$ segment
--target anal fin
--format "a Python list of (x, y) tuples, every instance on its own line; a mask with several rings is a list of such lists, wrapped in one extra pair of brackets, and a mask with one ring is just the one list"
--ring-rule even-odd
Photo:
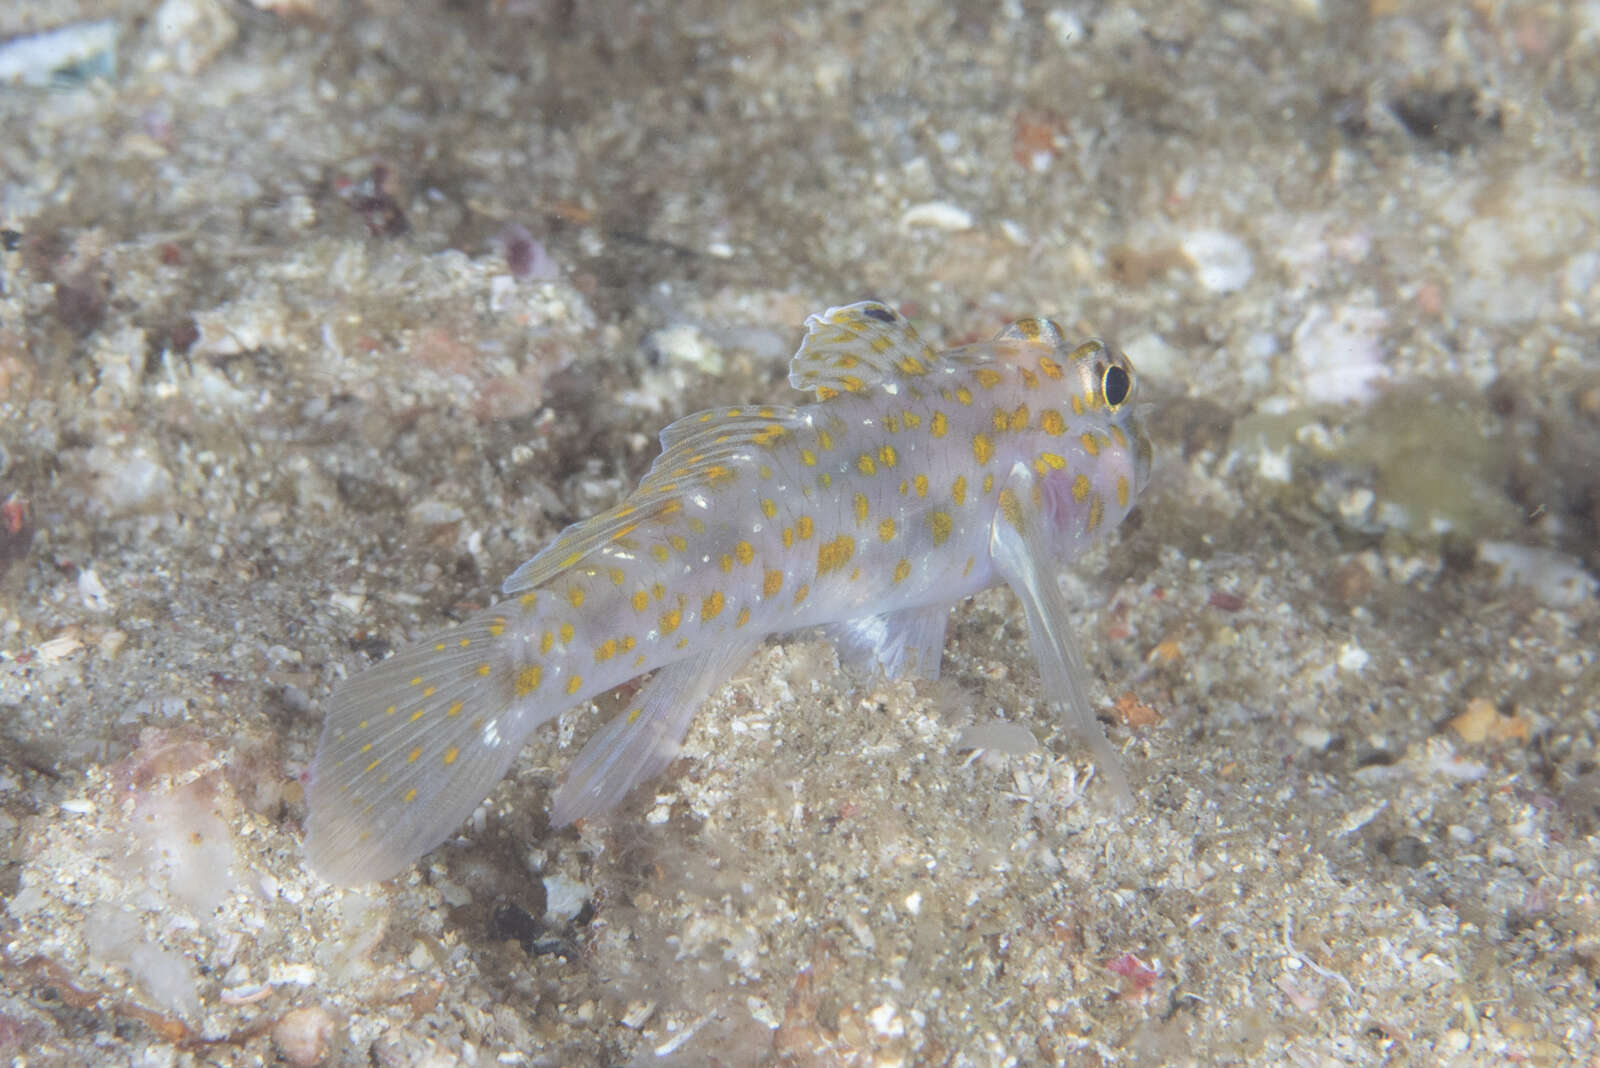
[(551, 806), (551, 824), (558, 827), (599, 814), (617, 805), (636, 786), (664, 770), (675, 757), (695, 713), (707, 696), (725, 681), (758, 648), (758, 643), (727, 643), (660, 669), (631, 701), (627, 710), (607, 723), (588, 742), (573, 763)]

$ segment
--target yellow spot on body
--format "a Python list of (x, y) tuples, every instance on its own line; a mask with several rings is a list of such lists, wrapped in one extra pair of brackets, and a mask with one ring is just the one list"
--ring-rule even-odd
[(973, 398), (970, 390), (964, 386), (959, 386), (955, 392), (955, 399), (964, 406), (971, 406)]
[(775, 517), (777, 513), (777, 507), (774, 501), (769, 498), (763, 498), (760, 506), (762, 511), (766, 518), (771, 519)]
[(981, 465), (986, 464), (993, 456), (993, 444), (987, 435), (981, 432), (974, 435), (972, 441), (972, 451), (977, 463)]
[(798, 606), (807, 598), (809, 591), (809, 586), (803, 583), (796, 591), (794, 599), (794, 605)]
[(926, 498), (929, 487), (929, 480), (926, 475), (920, 474), (913, 477), (913, 484), (916, 494), (920, 498)]
[(448, 708), (446, 714), (447, 718), (454, 718), (461, 712), (464, 706), (464, 702), (458, 700), (452, 703)]
[(896, 524), (894, 519), (890, 518), (886, 518), (879, 522), (878, 533), (880, 540), (887, 542), (893, 540), (896, 530)]
[(423, 751), (421, 746), (417, 746), (412, 749), (408, 755), (407, 760), (408, 763), (415, 763), (420, 757)]
[(979, 368), (974, 373), (974, 377), (983, 388), (991, 389), (999, 385), (1002, 380), (1002, 375), (997, 371), (991, 368)]
[(571, 623), (565, 622), (560, 624), (559, 631), (560, 640), (564, 644), (569, 644), (573, 641), (574, 633), (574, 628)]
[(516, 696), (523, 697), (537, 690), (542, 681), (542, 667), (538, 665), (532, 665), (519, 672), (516, 678), (515, 687)]
[(992, 472), (985, 475), (983, 486), (983, 493), (986, 495), (993, 492), (994, 482), (994, 475)]
[(1030, 413), (1027, 405), (1020, 405), (1011, 413), (1010, 424), (1010, 430), (1015, 431), (1025, 430), (1029, 424)]
[(909, 487), (909, 481), (903, 478), (899, 483), (898, 490), (899, 495), (904, 496), (908, 493)]
[(680, 553), (686, 551), (687, 547), (686, 539), (680, 535), (674, 534), (668, 536), (668, 542), (674, 550)]
[(1084, 450), (1091, 456), (1098, 455), (1100, 448), (1100, 442), (1098, 437), (1092, 432), (1085, 432), (1080, 439)]
[(751, 611), (749, 606), (744, 606), (740, 611), (736, 621), (736, 626), (741, 627), (745, 626), (749, 622), (751, 615)]
[(878, 457), (880, 462), (887, 468), (894, 468), (897, 464), (897, 451), (890, 445), (886, 444), (880, 447)]
[(490, 664), (486, 662), (478, 665), (476, 669), (477, 673), (480, 677), (488, 677), (492, 672), (492, 668)]
[(531, 611), (536, 607), (538, 600), (538, 594), (536, 591), (523, 594), (519, 599), (519, 603), (526, 611)]
[(1040, 454), (1039, 459), (1048, 467), (1052, 470), (1059, 471), (1065, 469), (1067, 462), (1065, 458), (1059, 454), (1048, 452), (1044, 452)]
[(657, 544), (651, 547), (650, 551), (654, 559), (664, 564), (669, 559), (669, 553), (666, 546)]
[(826, 430), (820, 429), (817, 431), (818, 437), (818, 445), (825, 451), (830, 450), (834, 447), (831, 436)]
[(1091, 488), (1090, 481), (1086, 475), (1080, 474), (1075, 477), (1072, 487), (1072, 495), (1075, 501), (1082, 502), (1088, 497)]
[(457, 759), (459, 755), (459, 748), (452, 746), (446, 750), (443, 756), (443, 763), (447, 766), (452, 765)]
[(789, 549), (793, 547), (795, 539), (795, 533), (792, 527), (785, 527), (781, 533), (781, 539), (785, 549)]
[(796, 533), (801, 540), (808, 540), (813, 536), (814, 530), (814, 520), (808, 515), (801, 515), (796, 522)]
[(729, 554), (721, 554), (719, 562), (719, 566), (722, 572), (730, 574), (733, 566), (733, 557)]
[(858, 523), (866, 522), (870, 509), (870, 503), (866, 495), (858, 492), (854, 496), (853, 504), (855, 517)]
[(1127, 448), (1127, 440), (1125, 434), (1120, 426), (1116, 425), (1112, 425), (1110, 429), (1110, 434), (1113, 440), (1119, 448)]
[(761, 479), (770, 479), (773, 474), (772, 469), (766, 464), (758, 465), (758, 474)]
[(1026, 368), (1018, 368), (1019, 372), (1022, 378), (1025, 387), (1030, 390), (1037, 389), (1039, 385), (1038, 376), (1033, 372)]
[(741, 565), (747, 566), (754, 560), (754, 551), (752, 546), (749, 541), (740, 540), (735, 547), (735, 554), (736, 558)]
[(895, 566), (893, 574), (893, 582), (897, 584), (908, 578), (912, 569), (909, 559), (901, 558)]
[(1104, 501), (1101, 495), (1096, 494), (1091, 497), (1089, 504), (1089, 511), (1085, 530), (1092, 532), (1097, 529), (1103, 520), (1104, 506)]
[(664, 600), (666, 592), (663, 583), (657, 582), (652, 584), (652, 595), (657, 601)]
[(1005, 432), (1009, 426), (1009, 417), (1007, 412), (1002, 408), (997, 407), (993, 411), (991, 417), (991, 422), (993, 429), (997, 432)]
[(922, 362), (914, 357), (907, 356), (898, 362), (897, 366), (903, 373), (914, 376), (924, 374), (926, 369)]
[(847, 535), (840, 535), (818, 547), (817, 572), (819, 577), (841, 569), (848, 563), (853, 556), (855, 548), (854, 538)]
[(818, 476), (818, 483), (823, 489), (827, 489), (831, 487), (831, 483), (832, 477), (830, 473), (826, 472), (821, 472)]
[(597, 663), (606, 661), (615, 656), (618, 649), (618, 643), (616, 639), (607, 639), (596, 648), (594, 658)]
[(953, 529), (953, 519), (948, 513), (941, 511), (931, 512), (928, 520), (933, 540), (935, 546), (942, 546), (949, 538)]
[(876, 474), (876, 465), (872, 457), (867, 454), (862, 454), (857, 461), (857, 468), (862, 475), (869, 476)]
[(569, 695), (575, 695), (582, 687), (582, 679), (581, 675), (574, 674), (568, 681), (565, 692)]
[(936, 411), (932, 416), (930, 424), (930, 433), (935, 438), (941, 438), (945, 436), (948, 430), (948, 420), (944, 412), (940, 411)]
[(1047, 377), (1053, 379), (1060, 379), (1063, 374), (1061, 365), (1056, 361), (1049, 357), (1041, 357), (1039, 361), (1039, 366), (1042, 373)]
[(634, 637), (630, 635), (625, 635), (620, 643), (624, 651), (630, 651), (635, 647), (636, 641)]
[(720, 591), (715, 591), (703, 598), (700, 613), (702, 621), (709, 621), (720, 615), (723, 610), (725, 602), (724, 594)]
[(898, 433), (899, 429), (899, 420), (897, 416), (893, 414), (884, 415), (883, 423), (886, 430), (890, 433)]
[(964, 476), (957, 476), (952, 485), (952, 499), (957, 506), (964, 505), (966, 496), (967, 486), (967, 482)]
[(1073, 395), (1070, 399), (1071, 406), (1075, 415), (1080, 415), (1084, 414), (1084, 405), (1081, 397), (1077, 395)]
[(583, 590), (580, 587), (574, 586), (568, 589), (567, 594), (567, 598), (574, 608), (580, 608), (584, 601), (585, 595)]
[(1131, 495), (1131, 487), (1129, 481), (1126, 476), (1119, 476), (1117, 481), (1116, 490), (1117, 498), (1120, 508), (1127, 509)]
[(909, 410), (903, 413), (903, 421), (905, 426), (909, 429), (915, 429), (919, 427), (921, 423), (921, 417), (916, 413)]
[(1065, 432), (1065, 421), (1058, 409), (1046, 409), (1040, 413), (1039, 423), (1042, 429), (1051, 436), (1058, 436)]
[(675, 609), (662, 614), (658, 620), (658, 629), (663, 636), (673, 633), (681, 623), (681, 613)]
[(816, 454), (811, 449), (802, 449), (800, 455), (803, 463), (807, 466), (815, 466), (817, 462)]
[(1008, 488), (1001, 491), (1000, 496), (1000, 507), (1002, 514), (1012, 526), (1020, 529), (1023, 521), (1022, 507), (1020, 502), (1013, 491)]
[(633, 594), (631, 602), (634, 610), (640, 613), (647, 612), (649, 605), (649, 598), (647, 592), (641, 589), (637, 591)]
[(763, 596), (769, 598), (775, 596), (781, 589), (784, 575), (781, 569), (769, 569), (764, 572), (763, 583)]
[(412, 786), (406, 793), (402, 799), (404, 803), (409, 803), (415, 800), (418, 792), (416, 788)]

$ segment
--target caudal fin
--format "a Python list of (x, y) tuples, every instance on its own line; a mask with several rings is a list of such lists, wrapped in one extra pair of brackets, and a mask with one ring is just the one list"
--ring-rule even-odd
[(531, 730), (545, 719), (515, 700), (511, 670), (497, 640), (505, 618), (489, 613), (411, 646), (346, 682), (327, 699), (324, 730), (310, 774), (306, 854), (312, 868), (330, 882), (346, 885), (389, 878), (440, 843), (463, 822), (503, 776)]

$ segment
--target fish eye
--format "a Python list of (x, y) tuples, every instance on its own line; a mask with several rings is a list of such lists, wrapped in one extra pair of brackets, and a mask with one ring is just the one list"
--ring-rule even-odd
[(1103, 397), (1108, 408), (1114, 410), (1125, 402), (1131, 390), (1132, 382), (1131, 377), (1126, 369), (1114, 364), (1107, 367), (1102, 374), (1101, 389)]

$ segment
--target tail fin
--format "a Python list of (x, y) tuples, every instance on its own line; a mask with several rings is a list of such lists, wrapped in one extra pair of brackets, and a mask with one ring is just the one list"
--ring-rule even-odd
[(384, 879), (398, 873), (446, 838), (501, 779), (531, 730), (561, 710), (553, 707), (547, 716), (514, 695), (513, 671), (497, 638), (505, 624), (504, 617), (488, 613), (408, 647), (343, 684), (327, 701), (325, 725), (310, 775), (308, 828), (305, 847), (311, 867), (334, 884), (350, 884)]

